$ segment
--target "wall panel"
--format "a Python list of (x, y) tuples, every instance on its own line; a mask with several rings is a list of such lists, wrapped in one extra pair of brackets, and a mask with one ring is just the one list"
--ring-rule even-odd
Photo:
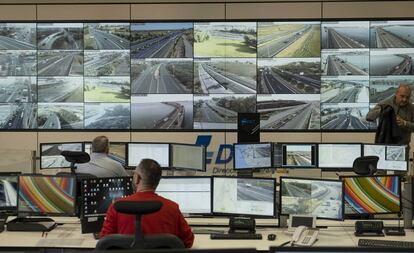
[(0, 5), (0, 21), (21, 20), (36, 20), (36, 5)]
[(91, 4), (79, 5), (74, 4), (72, 5), (37, 5), (38, 16), (38, 20), (130, 20), (130, 4), (115, 4), (95, 5)]

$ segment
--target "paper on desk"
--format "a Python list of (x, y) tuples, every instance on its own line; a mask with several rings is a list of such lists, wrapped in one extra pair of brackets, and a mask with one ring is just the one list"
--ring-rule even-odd
[(78, 246), (82, 244), (84, 240), (85, 239), (80, 238), (78, 239), (40, 239), (36, 245), (37, 246), (57, 247), (66, 246)]

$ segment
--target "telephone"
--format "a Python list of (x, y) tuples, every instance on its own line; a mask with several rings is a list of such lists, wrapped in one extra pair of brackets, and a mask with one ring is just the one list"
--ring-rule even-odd
[(300, 226), (296, 228), (292, 237), (291, 243), (292, 247), (293, 245), (300, 246), (310, 246), (314, 244), (317, 239), (318, 233), (318, 229), (309, 228), (305, 226)]

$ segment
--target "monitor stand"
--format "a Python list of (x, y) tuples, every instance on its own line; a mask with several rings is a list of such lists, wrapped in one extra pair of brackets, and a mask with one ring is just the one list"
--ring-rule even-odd
[(53, 219), (45, 217), (17, 217), (7, 223), (7, 230), (10, 231), (50, 231), (55, 228), (57, 224)]

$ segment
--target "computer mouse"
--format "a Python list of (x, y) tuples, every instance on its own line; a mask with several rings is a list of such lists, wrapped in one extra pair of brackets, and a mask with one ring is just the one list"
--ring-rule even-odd
[(274, 241), (276, 238), (276, 234), (268, 234), (267, 240), (268, 239), (270, 241)]

